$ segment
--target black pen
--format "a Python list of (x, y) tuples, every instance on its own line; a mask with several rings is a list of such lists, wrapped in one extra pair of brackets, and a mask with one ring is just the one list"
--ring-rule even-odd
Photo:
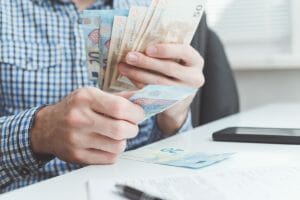
[(130, 186), (125, 185), (121, 184), (116, 184), (115, 186), (118, 190), (121, 195), (131, 200), (164, 200), (164, 199), (157, 197), (151, 195), (137, 189)]

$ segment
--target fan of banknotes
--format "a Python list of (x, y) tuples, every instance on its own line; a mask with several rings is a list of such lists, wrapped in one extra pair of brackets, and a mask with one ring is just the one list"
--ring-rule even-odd
[(90, 79), (96, 82), (101, 89), (108, 92), (117, 91), (132, 90), (136, 89), (133, 83), (127, 77), (121, 76), (118, 72), (118, 64), (123, 61), (128, 52), (135, 51), (144, 52), (147, 46), (151, 44), (164, 43), (176, 43), (189, 44), (191, 41), (202, 16), (204, 8), (205, 0), (153, 0), (149, 7), (132, 6), (129, 10), (86, 10), (82, 12), (81, 20), (86, 43), (87, 63)]

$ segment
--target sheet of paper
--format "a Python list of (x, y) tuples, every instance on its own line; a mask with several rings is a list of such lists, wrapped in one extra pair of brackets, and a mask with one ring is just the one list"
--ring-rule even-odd
[(133, 180), (111, 180), (109, 181), (93, 180), (88, 181), (88, 194), (90, 200), (103, 199), (113, 199), (120, 200), (125, 199), (116, 192), (115, 185), (117, 183), (124, 183), (165, 199), (172, 200), (193, 200), (197, 199), (210, 200), (285, 200), (298, 200), (300, 197), (300, 186), (299, 182), (300, 178), (300, 166), (296, 167), (290, 167), (274, 168), (270, 167), (266, 168), (251, 169), (223, 170), (191, 176), (179, 177), (172, 177), (145, 179)]

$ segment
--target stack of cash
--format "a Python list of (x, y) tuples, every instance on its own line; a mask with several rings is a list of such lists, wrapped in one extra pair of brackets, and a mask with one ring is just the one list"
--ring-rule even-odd
[(89, 71), (90, 79), (96, 82), (101, 89), (107, 92), (132, 90), (136, 89), (133, 83), (126, 77), (121, 76), (118, 72), (118, 64), (124, 60), (128, 52), (135, 51), (144, 52), (147, 46), (159, 43), (174, 43), (189, 44), (191, 41), (199, 23), (203, 13), (205, 0), (153, 0), (149, 7), (132, 6), (129, 10), (86, 10), (82, 12), (82, 25), (86, 42), (87, 64)]

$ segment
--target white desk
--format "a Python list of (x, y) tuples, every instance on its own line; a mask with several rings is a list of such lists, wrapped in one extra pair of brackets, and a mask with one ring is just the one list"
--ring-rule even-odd
[(196, 151), (201, 151), (208, 152), (212, 151), (237, 152), (237, 154), (232, 158), (216, 165), (198, 170), (194, 170), (149, 164), (121, 159), (117, 164), (110, 166), (90, 166), (59, 177), (54, 178), (34, 185), (5, 194), (0, 197), (1, 200), (9, 199), (14, 200), (34, 199), (53, 200), (64, 199), (83, 200), (87, 199), (86, 195), (85, 184), (88, 179), (130, 178), (153, 177), (176, 174), (199, 174), (218, 169), (228, 169), (267, 166), (291, 166), (295, 165), (300, 166), (300, 145), (249, 144), (245, 143), (213, 142), (211, 136), (213, 132), (229, 126), (282, 127), (287, 127), (300, 128), (300, 104), (284, 104), (280, 105), (271, 105), (223, 119), (218, 121), (196, 129), (188, 133), (179, 135), (152, 145), (159, 145), (164, 144), (167, 146), (182, 147)]

